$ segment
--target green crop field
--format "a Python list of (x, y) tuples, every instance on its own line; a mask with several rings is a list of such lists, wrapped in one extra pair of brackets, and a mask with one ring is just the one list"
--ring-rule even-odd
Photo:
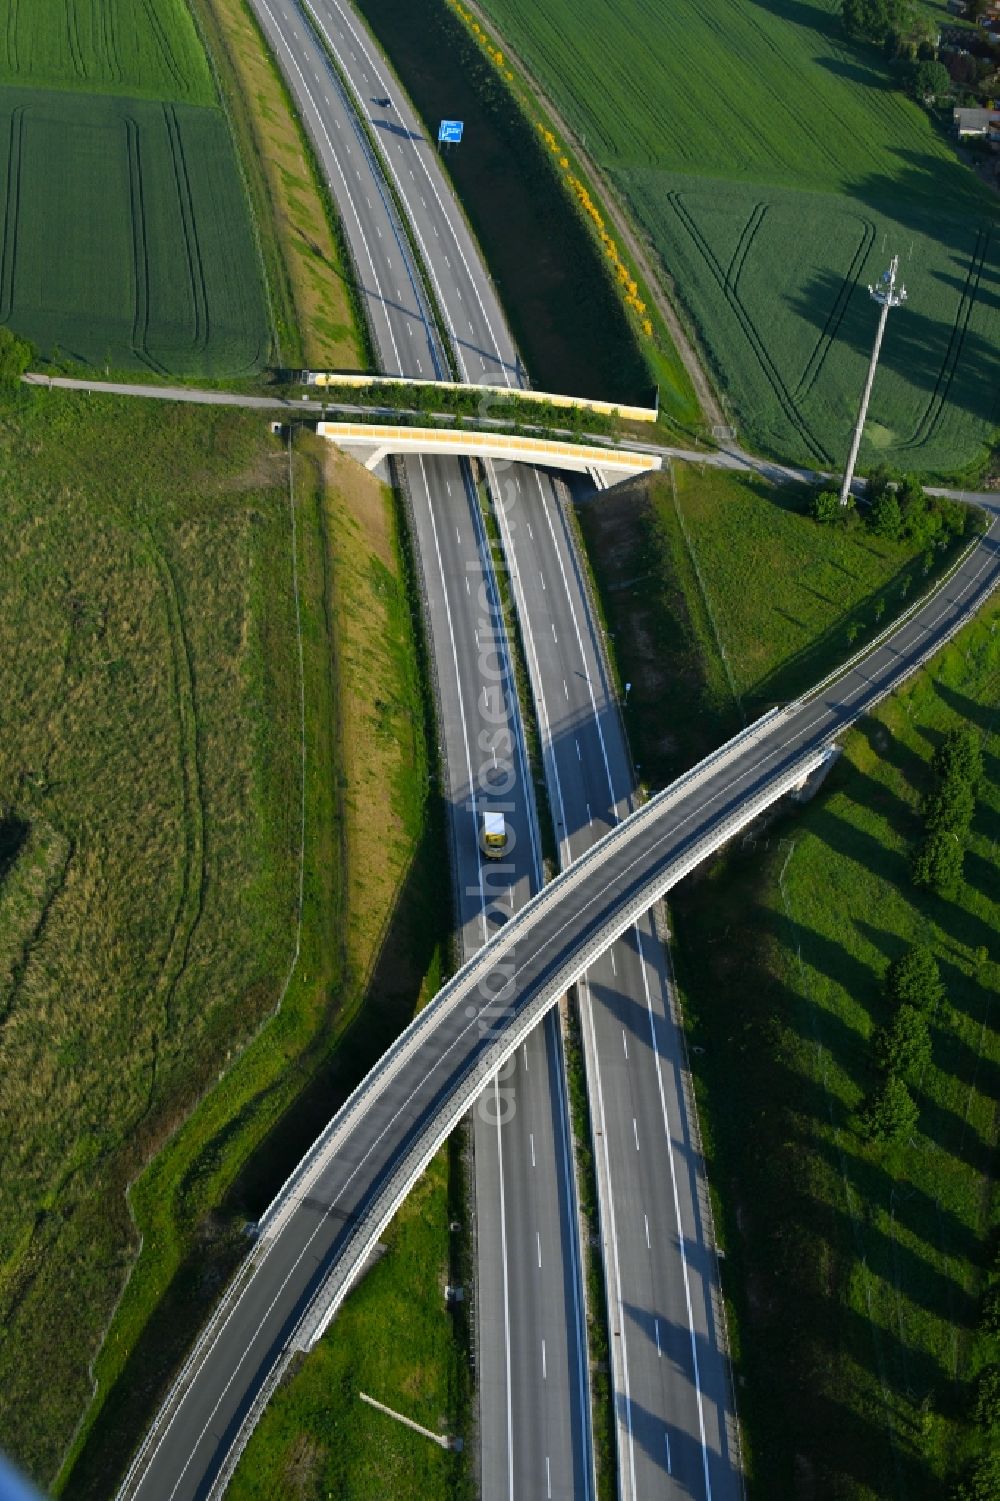
[(34, 342), (43, 356), (78, 365), (145, 369), (157, 374), (231, 377), (252, 373), (266, 361), (271, 345), (270, 322), (247, 199), (225, 116), (218, 106), (208, 64), (184, 0), (7, 0), (0, 23), (0, 320)]
[(185, 0), (0, 0), (0, 76), (42, 86), (73, 88), (214, 104), (214, 91), (208, 65)]
[(1000, 205), (963, 166), (922, 110), (891, 88), (873, 56), (861, 55), (842, 36), (837, 0), (685, 0), (655, 9), (639, 0), (580, 7), (567, 0), (485, 0), (484, 9), (532, 67), (564, 116), (624, 197), (654, 245), (702, 339), (743, 436), (767, 449), (807, 461), (835, 464), (844, 455), (875, 325), (866, 287), (898, 251), (911, 303), (891, 320), (862, 456), (932, 472), (953, 472), (980, 460), (1000, 421)]
[(85, 365), (139, 365), (158, 373), (240, 373), (256, 369), (267, 356), (269, 333), (258, 262), (242, 188), (222, 112), (199, 107), (56, 92), (0, 88), (0, 196), (5, 206), (0, 274), (0, 318), (43, 349)]

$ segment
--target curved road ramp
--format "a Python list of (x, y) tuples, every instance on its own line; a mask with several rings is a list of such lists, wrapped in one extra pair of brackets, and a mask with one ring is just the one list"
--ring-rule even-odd
[[(259, 1223), (258, 1239), (177, 1379), (120, 1489), (120, 1501), (200, 1501), (221, 1496), (254, 1424), (295, 1351), (310, 1348), (325, 1330), (393, 1214), (444, 1139), (503, 1060), (603, 950), (691, 869), (780, 797), (801, 785), (829, 756), (836, 736), (903, 681), (956, 631), (1000, 582), (1000, 521), (995, 510), (987, 533), (971, 544), (945, 579), (888, 631), (801, 701), (772, 711), (633, 814), (534, 898), (440, 991), (357, 1088), (281, 1190)], [(705, 1411), (707, 1442), (718, 1442), (719, 1413)]]

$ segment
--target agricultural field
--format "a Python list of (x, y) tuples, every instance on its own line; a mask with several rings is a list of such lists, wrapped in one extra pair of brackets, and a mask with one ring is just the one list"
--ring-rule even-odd
[(216, 101), (210, 71), (186, 0), (2, 0), (0, 7), (0, 77), (33, 86), (102, 91), (134, 97), (164, 98), (212, 106)]
[(41, 356), (60, 364), (146, 370), (152, 374), (235, 378), (258, 371), (268, 357), (273, 337), (247, 197), (225, 116), (219, 108), (204, 52), (184, 0), (144, 0), (140, 6), (65, 0), (26, 4), (9, 4), (0, 62), (0, 320), (35, 343)]
[(0, 1209), (0, 1445), (47, 1485), (91, 1394), (88, 1368), (137, 1246), (124, 1186), (214, 1079), (229, 1054), (273, 1007), (293, 953), (298, 849), (299, 719), (286, 468), (261, 420), (224, 410), (96, 400), (38, 391), (25, 405), (0, 411), (4, 552), (0, 573), (0, 693), (5, 709), (0, 757)]
[(924, 112), (890, 86), (875, 54), (861, 54), (843, 37), (836, 0), (686, 0), (654, 10), (640, 0), (626, 0), (584, 18), (570, 0), (485, 0), (482, 9), (531, 67), (580, 140), (623, 197), (654, 246), (696, 328), (743, 438), (762, 448), (807, 462), (835, 464), (846, 450), (875, 324), (866, 289), (898, 251), (911, 303), (891, 320), (862, 458), (942, 475), (976, 465), (1000, 424), (1000, 204), (962, 165)]

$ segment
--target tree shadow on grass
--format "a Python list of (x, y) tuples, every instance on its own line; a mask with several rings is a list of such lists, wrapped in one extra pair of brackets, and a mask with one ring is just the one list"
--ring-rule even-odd
[[(949, 685), (938, 677), (933, 680), (934, 690), (940, 699), (959, 716), (986, 734), (992, 734), (1000, 728), (1000, 708), (981, 703)], [(993, 762), (992, 767), (986, 767), (987, 773), (994, 780), (1000, 773), (1000, 761), (992, 753), (986, 752), (984, 760)]]
[[(77, 1501), (107, 1501), (185, 1356), (249, 1246), (242, 1222), (257, 1218), (353, 1088), (411, 1019), (436, 948), (447, 936), (440, 913), (451, 911), (446, 897), (449, 865), (443, 857), (440, 815), (429, 822), (396, 899), (369, 982), (355, 1016), (331, 1051), (328, 1026), (290, 1066), (301, 1073), (304, 1088), (261, 1144), (255, 1146), (217, 1212), (201, 1222), (195, 1241), (156, 1305), (106, 1399), (72, 1471), (67, 1492)], [(199, 1176), (201, 1161), (212, 1165), (241, 1123), (265, 1106), (276, 1085), (266, 1088), (245, 1107), (239, 1123), (230, 1122), (204, 1148), (179, 1193)], [(331, 1023), (350, 999), (349, 986), (328, 998)]]

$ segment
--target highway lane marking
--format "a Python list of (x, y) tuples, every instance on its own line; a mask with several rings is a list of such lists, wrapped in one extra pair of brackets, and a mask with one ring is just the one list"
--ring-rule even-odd
[(563, 679), (564, 693), (568, 702), (569, 699), (568, 688), (567, 683), (565, 678)]
[(654, 1321), (654, 1326), (658, 1358), (662, 1359), (662, 1352), (660, 1339), (659, 1320), (657, 1317)]
[(580, 745), (579, 739), (575, 737), (575, 744), (577, 756), (578, 761), (582, 762), (582, 753)]
[(536, 1165), (534, 1138), (533, 1133), (529, 1133), (529, 1137), (531, 1158), (531, 1162), (533, 1169)]
[(550, 1461), (549, 1456), (546, 1456), (546, 1474), (547, 1496), (547, 1501), (551, 1501), (552, 1494), (551, 1485), (551, 1478)]
[(533, 532), (529, 521), (526, 525), (528, 533), (530, 539), (533, 540)]
[(536, 1237), (537, 1259), (539, 1269), (541, 1268), (542, 1262), (541, 1250), (540, 1233), (536, 1231)]
[(645, 1236), (647, 1247), (647, 1249), (651, 1249), (650, 1235), (648, 1221), (648, 1215), (644, 1214), (644, 1222)]
[[(636, 1118), (633, 1116), (632, 1120), (633, 1124), (633, 1129), (635, 1141), (636, 1151), (639, 1152), (639, 1143)], [(648, 1232), (648, 1226), (647, 1228), (647, 1234)]]
[(547, 592), (547, 591), (543, 573), (539, 573), (539, 577), (541, 585), (543, 592)]
[(625, 1058), (628, 1059), (628, 1053), (627, 1038), (624, 1026), (622, 1030), (623, 1045)]
[(505, 1344), (507, 1420), (507, 1451), (508, 1472), (513, 1486), (513, 1446), (511, 1357), (509, 1291), (504, 1180), (498, 1074), (494, 1074), (494, 1081), (499, 1179), (500, 1213)]
[(471, 595), (471, 589), (469, 580), (467, 575), (465, 581), (467, 593)]
[(708, 1453), (700, 1375), (686, 1248), (686, 1239), (681, 1214), (675, 1161), (656, 1033), (655, 1021), (643, 948), (641, 926), (636, 922), (635, 928), (651, 1033), (651, 1044), (661, 1106), (661, 1112), (666, 1139), (678, 1240), (681, 1256), (682, 1274), (689, 1328), (691, 1355), (694, 1375), (706, 1497), (706, 1501), (712, 1501), (712, 1491), (709, 1471)]
[(541, 1342), (542, 1366), (542, 1373), (543, 1379), (547, 1379), (546, 1343), (544, 1337)]
[(611, 961), (612, 970), (615, 975), (617, 974), (617, 969), (614, 949), (612, 946), (609, 950)]
[(668, 1475), (672, 1475), (672, 1463), (670, 1443), (669, 1439), (669, 1435), (665, 1430), (664, 1435), (666, 1450), (666, 1459)]
[(593, 820), (590, 805), (588, 801), (586, 805), (587, 811), (588, 823), (590, 828), (593, 829)]
[(554, 623), (552, 623), (551, 628), (554, 642), (558, 643), (558, 639)]
[(523, 1059), (525, 1071), (529, 1072), (529, 1067), (526, 1041), (523, 1045)]
[[(321, 113), (307, 81), (297, 60), (286, 42), (285, 46), (290, 61), (298, 76), (307, 99), (317, 118), (317, 122), (347, 194), (359, 235), (364, 243), (364, 235), (354, 200), (347, 187), (347, 182)], [(283, 37), (274, 15), (266, 0), (259, 0), (275, 30)], [(390, 340), (397, 363), (399, 363), (399, 356), (388, 315), (383, 309)], [(366, 243), (366, 253), (374, 284), (381, 291), (381, 285)], [(335, 124), (339, 127), (339, 121), (335, 120)]]
[[(460, 546), (461, 544), (461, 534), (457, 524), (455, 529), (456, 533), (456, 538)], [(477, 645), (478, 643), (478, 630), (477, 632)]]

